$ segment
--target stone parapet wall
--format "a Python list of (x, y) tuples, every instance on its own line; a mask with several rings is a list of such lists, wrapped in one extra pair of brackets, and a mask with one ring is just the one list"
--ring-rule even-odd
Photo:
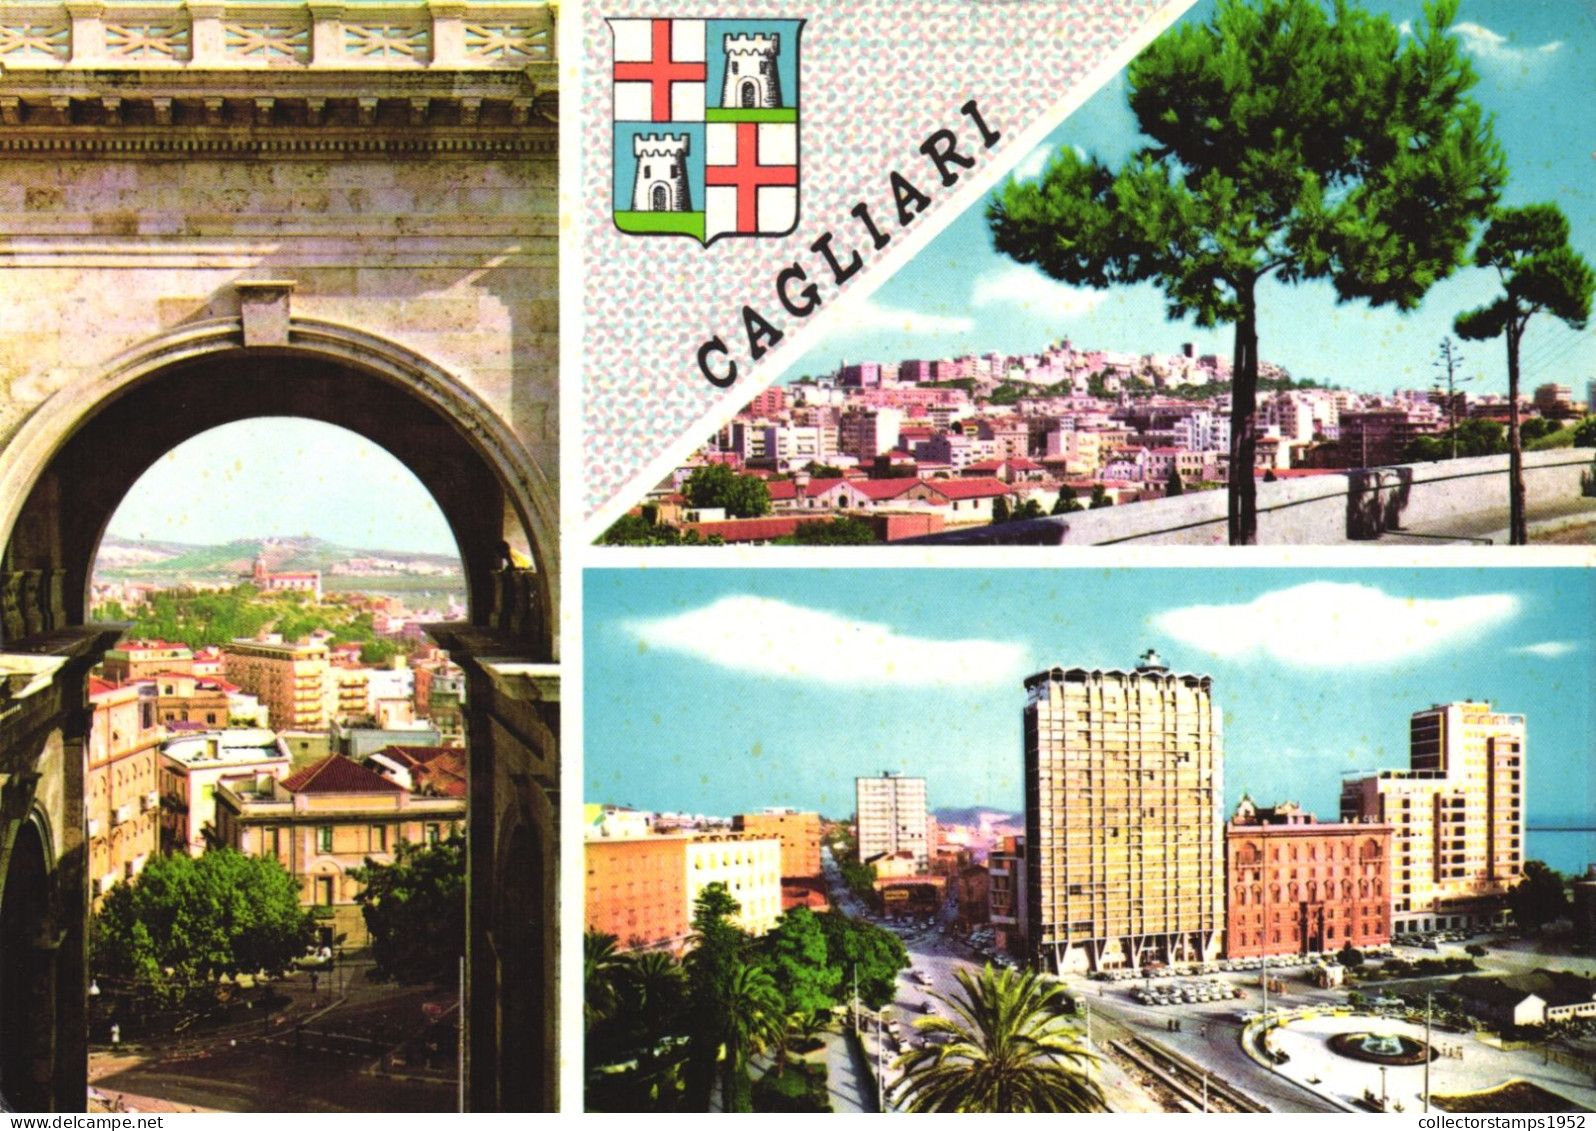
[[(1359, 470), (1257, 484), (1258, 544), (1339, 544), (1407, 533), (1427, 538), (1471, 537), (1495, 532), (1490, 526), (1480, 527), (1481, 517), (1501, 512), (1500, 529), (1507, 528), (1508, 456), (1500, 455)], [(899, 544), (1044, 545), (1227, 545), (1227, 492), (1216, 490), (1047, 518), (988, 526), (909, 540)], [(1592, 449), (1562, 449), (1524, 454), (1526, 502), (1530, 510), (1579, 498), (1582, 474), (1592, 471)]]

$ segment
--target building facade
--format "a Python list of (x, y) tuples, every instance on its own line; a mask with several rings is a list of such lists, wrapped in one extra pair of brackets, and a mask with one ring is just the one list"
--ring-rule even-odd
[(87, 742), (84, 798), (91, 907), (97, 911), (112, 886), (139, 873), (150, 856), (160, 845), (159, 745), (164, 736), (152, 690), (146, 682), (119, 686), (92, 680), (89, 699), (93, 714)]
[(665, 949), (678, 954), (685, 949), (690, 933), (690, 910), (687, 892), (687, 837), (643, 834), (615, 836), (591, 835), (584, 841), (585, 921), (588, 930), (615, 936), (621, 948), (629, 950)]
[(712, 884), (723, 884), (740, 908), (730, 921), (751, 935), (761, 936), (774, 927), (783, 910), (780, 866), (781, 843), (777, 838), (735, 833), (689, 835), (685, 848), (685, 910), (690, 921), (693, 908), (700, 895)]
[(1438, 705), (1413, 713), (1410, 726), (1410, 769), (1354, 777), (1342, 782), (1341, 819), (1390, 823), (1394, 828), (1393, 893), (1393, 933), (1494, 925), (1502, 920), (1506, 892), (1522, 877), (1524, 857), (1525, 716), (1496, 712), (1490, 704), (1467, 701)]
[(238, 639), (224, 647), (224, 669), (227, 680), (256, 696), (267, 709), (274, 726), (280, 729), (318, 729), (328, 724), (327, 688), (329, 667), (327, 646), (320, 642), (287, 642)]
[(822, 874), (820, 849), (821, 837), (819, 813), (801, 813), (790, 810), (768, 810), (762, 813), (736, 815), (733, 819), (733, 830), (763, 837), (777, 837), (781, 843), (780, 869), (782, 879), (818, 877)]
[(1150, 651), (1132, 671), (1055, 668), (1027, 677), (1024, 719), (1029, 942), (1045, 966), (1058, 972), (1139, 967), (1148, 961), (1210, 960), (1218, 956), (1223, 926), (1222, 830), (1222, 715), (1213, 705), (1210, 677), (1173, 673)]
[(877, 778), (856, 778), (857, 847), (859, 859), (864, 862), (875, 856), (906, 851), (913, 854), (917, 868), (922, 872), (928, 867), (929, 849), (925, 779), (904, 777), (896, 773), (884, 772)]
[(106, 681), (117, 683), (125, 683), (163, 673), (183, 673), (192, 672), (195, 657), (191, 649), (182, 643), (154, 640), (125, 640), (105, 653), (102, 669)]
[(371, 940), (357, 898), (364, 885), (350, 873), (369, 862), (392, 864), (399, 842), (433, 845), (465, 829), (466, 801), (462, 797), (416, 795), (395, 782), (338, 754), (281, 780), (269, 775), (226, 777), (215, 787), (217, 842), (252, 856), (269, 856), (278, 859), (299, 884), (302, 904), (311, 910), (325, 943), (343, 935), (347, 948), (364, 946)]
[(994, 939), (1000, 949), (1028, 954), (1028, 934), (1027, 865), (1025, 841), (1023, 837), (1004, 837), (1001, 843), (992, 850), (988, 858), (988, 920), (1003, 937)]
[(1313, 953), (1381, 945), (1391, 940), (1392, 827), (1386, 823), (1319, 823), (1293, 802), (1263, 809), (1244, 796), (1225, 831), (1227, 902), (1225, 953), (1228, 958)]
[(197, 856), (216, 838), (216, 790), (223, 778), (248, 775), (281, 778), (291, 773), (291, 755), (285, 740), (270, 730), (259, 728), (228, 728), (171, 738), (162, 746), (159, 758), (159, 786), (162, 796), (160, 811), (160, 848), (166, 854), (185, 852)]

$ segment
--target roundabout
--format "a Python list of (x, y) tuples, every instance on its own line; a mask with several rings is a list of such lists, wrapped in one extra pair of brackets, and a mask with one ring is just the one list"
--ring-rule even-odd
[(1426, 1059), (1435, 1060), (1437, 1052), (1421, 1040), (1390, 1032), (1351, 1032), (1332, 1035), (1325, 1043), (1338, 1055), (1352, 1059), (1387, 1066), (1403, 1066), (1423, 1064)]
[(1281, 1016), (1263, 1030), (1255, 1023), (1244, 1031), (1243, 1040), (1260, 1063), (1271, 1059), (1274, 1072), (1346, 1109), (1418, 1113), (1425, 1110), (1426, 1083), (1432, 1096), (1430, 1111), (1446, 1110), (1434, 1097), (1460, 1096), (1497, 1089), (1516, 1081), (1528, 1083), (1587, 1110), (1596, 1110), (1596, 1083), (1589, 1075), (1544, 1059), (1531, 1050), (1505, 1050), (1474, 1035), (1435, 1030), (1426, 1044), (1424, 1025), (1397, 1019), (1311, 1009)]

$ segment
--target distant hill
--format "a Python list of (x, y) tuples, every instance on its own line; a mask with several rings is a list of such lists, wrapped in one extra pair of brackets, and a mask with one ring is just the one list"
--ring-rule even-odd
[(933, 809), (933, 815), (939, 823), (970, 826), (997, 825), (1024, 826), (1024, 812), (1012, 812), (986, 807), (950, 807)]
[[(392, 577), (443, 570), (449, 575), (436, 578), (441, 586), (459, 577), (460, 563), (453, 555), (404, 551), (342, 547), (312, 536), (286, 538), (240, 539), (217, 545), (200, 545), (127, 539), (108, 534), (102, 542), (94, 570), (96, 580), (138, 581), (161, 585), (223, 580), (250, 572), (257, 554), (263, 554), (271, 572), (321, 571), (324, 579), (335, 573)], [(394, 563), (375, 572), (365, 567), (366, 562)]]

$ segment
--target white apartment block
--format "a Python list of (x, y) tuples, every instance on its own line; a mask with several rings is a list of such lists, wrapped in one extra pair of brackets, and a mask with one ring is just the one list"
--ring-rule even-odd
[(1490, 704), (1467, 701), (1439, 705), (1413, 713), (1410, 726), (1410, 770), (1384, 771), (1342, 782), (1342, 820), (1374, 819), (1394, 825), (1393, 874), (1393, 933), (1400, 934), (1451, 928), (1493, 925), (1501, 921), (1505, 894), (1522, 876), (1524, 858), (1525, 716), (1495, 712)]
[(879, 777), (856, 779), (857, 846), (860, 860), (865, 862), (876, 855), (912, 852), (918, 869), (925, 870), (929, 862), (926, 781), (922, 778), (907, 778), (895, 773), (885, 772)]

